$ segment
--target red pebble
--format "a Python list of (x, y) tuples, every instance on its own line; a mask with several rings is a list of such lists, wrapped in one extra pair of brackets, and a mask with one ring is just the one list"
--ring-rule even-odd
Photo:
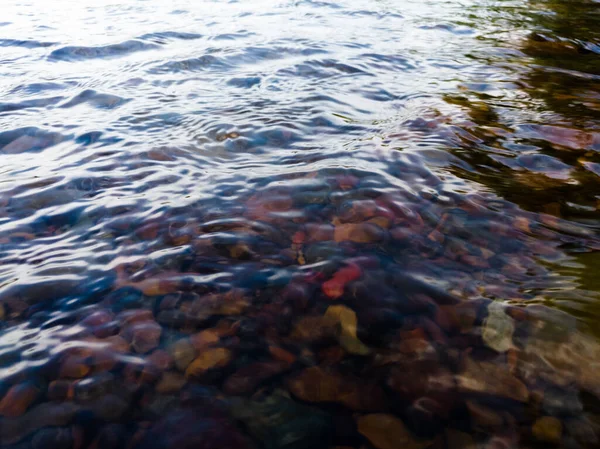
[(323, 283), (322, 290), (325, 295), (332, 299), (336, 299), (342, 296), (346, 284), (361, 277), (361, 270), (357, 265), (351, 264), (337, 271), (331, 279)]

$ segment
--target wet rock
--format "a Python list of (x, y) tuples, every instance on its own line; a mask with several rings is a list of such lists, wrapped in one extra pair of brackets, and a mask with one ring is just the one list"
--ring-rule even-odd
[(171, 310), (166, 310), (160, 311), (157, 315), (157, 322), (166, 327), (177, 329), (182, 329), (187, 327), (194, 322), (193, 321), (190, 316), (181, 310), (175, 309)]
[(576, 332), (577, 328), (577, 322), (576, 318), (569, 314), (559, 310), (538, 304), (527, 306), (525, 310), (527, 314), (527, 320), (532, 323), (532, 338), (547, 341), (566, 341), (572, 333)]
[(69, 380), (59, 379), (60, 380), (53, 381), (49, 384), (47, 394), (48, 399), (53, 400), (60, 401), (62, 400), (73, 399), (75, 382)]
[(438, 398), (432, 397), (420, 397), (404, 410), (403, 415), (404, 420), (409, 427), (417, 434), (422, 437), (425, 436), (431, 436), (442, 430), (444, 425), (450, 414), (453, 404), (442, 397)]
[(0, 416), (10, 418), (14, 418), (23, 415), (30, 406), (36, 399), (40, 391), (36, 386), (30, 383), (24, 383), (12, 386), (4, 396), (0, 402)]
[(466, 401), (466, 405), (475, 428), (485, 431), (499, 429), (504, 425), (504, 418), (493, 410), (474, 401)]
[(432, 440), (422, 440), (417, 438), (409, 431), (401, 420), (393, 415), (383, 414), (370, 414), (357, 418), (358, 431), (371, 442), (370, 443), (378, 449), (424, 449), (432, 444)]
[(253, 392), (261, 383), (283, 372), (288, 368), (288, 364), (284, 362), (257, 362), (244, 367), (240, 369), (226, 379), (223, 385), (223, 391), (228, 394), (235, 395), (241, 395)]
[(447, 428), (445, 432), (445, 436), (446, 444), (448, 449), (476, 449), (477, 447), (475, 442), (473, 438), (470, 434), (453, 429)]
[(37, 430), (44, 427), (59, 427), (67, 425), (81, 408), (70, 402), (62, 402), (60, 403), (45, 403), (33, 407), (25, 414), (16, 418), (6, 418), (0, 426), (0, 441), (4, 444), (14, 444), (30, 435)]
[(175, 394), (153, 394), (153, 392), (148, 392), (143, 398), (144, 408), (143, 406), (142, 413), (149, 419), (157, 419), (168, 414), (171, 411), (175, 409), (179, 406), (179, 397)]
[(326, 224), (315, 224), (311, 223), (306, 225), (306, 237), (308, 241), (330, 241), (334, 239), (334, 226)]
[(463, 371), (457, 377), (457, 382), (459, 390), (466, 393), (477, 393), (498, 396), (511, 399), (522, 402), (527, 402), (529, 395), (527, 387), (517, 378), (513, 375), (505, 368), (490, 362), (482, 362), (476, 361), (470, 358), (466, 358)]
[(31, 445), (32, 449), (66, 449), (72, 447), (74, 440), (70, 429), (58, 428), (46, 428), (36, 432), (31, 441)]
[(581, 414), (583, 411), (583, 405), (579, 397), (579, 391), (575, 388), (562, 388), (555, 386), (549, 386), (543, 390), (542, 394), (541, 409), (546, 413), (550, 415), (568, 415), (575, 416)]
[(97, 417), (110, 422), (119, 420), (129, 408), (128, 397), (122, 396), (118, 396), (115, 394), (108, 394), (99, 397), (91, 404), (86, 406), (86, 408), (92, 411)]
[(127, 437), (127, 430), (125, 426), (121, 424), (109, 424), (104, 426), (99, 430), (98, 434), (89, 449), (119, 449), (125, 447), (125, 441)]
[(101, 373), (75, 382), (73, 389), (73, 393), (74, 397), (77, 402), (85, 402), (97, 399), (111, 391), (115, 382), (115, 378), (113, 374), (109, 373)]
[(227, 316), (243, 314), (250, 304), (247, 298), (245, 298), (243, 291), (237, 289), (233, 289), (225, 293), (211, 294), (202, 296), (192, 301), (188, 313), (190, 317), (199, 320), (206, 319), (214, 315), (220, 315)]
[(568, 334), (558, 335), (551, 332), (545, 327), (542, 336), (536, 334), (528, 339), (525, 349), (520, 352), (518, 369), (521, 376), (527, 379), (541, 378), (557, 385), (566, 387), (575, 381), (581, 388), (600, 397), (600, 377), (596, 374), (600, 368), (600, 344), (592, 338), (579, 332), (575, 331)]
[(132, 309), (121, 312), (117, 315), (116, 320), (121, 323), (122, 326), (135, 323), (149, 321), (153, 321), (154, 319), (153, 315), (151, 310), (145, 309)]
[(220, 340), (220, 335), (217, 330), (209, 329), (200, 332), (192, 335), (190, 339), (192, 345), (195, 350), (200, 351), (208, 347), (216, 345)]
[(157, 367), (145, 359), (134, 357), (124, 360), (124, 364), (122, 372), (128, 387), (136, 388), (142, 386), (146, 386), (152, 384), (157, 381), (160, 376), (160, 372)]
[(505, 352), (513, 347), (513, 335), (515, 331), (515, 327), (514, 320), (506, 314), (503, 305), (498, 302), (492, 302), (488, 308), (488, 315), (483, 324), (482, 338), (486, 345), (498, 352)]
[(95, 327), (112, 321), (114, 317), (113, 318), (113, 314), (106, 310), (98, 310), (87, 315), (81, 320), (81, 324), (85, 326)]
[(174, 361), (172, 356), (166, 351), (159, 349), (157, 349), (150, 354), (147, 358), (148, 362), (149, 362), (158, 368), (159, 370), (164, 371), (170, 368), (174, 365)]
[(291, 334), (291, 338), (301, 341), (313, 343), (326, 341), (335, 338), (337, 332), (336, 325), (336, 321), (329, 316), (302, 316), (295, 324)]
[(114, 335), (103, 339), (102, 341), (108, 345), (106, 346), (117, 353), (126, 353), (130, 351), (130, 344), (124, 338), (119, 335)]
[(297, 356), (292, 353), (282, 348), (275, 346), (269, 346), (269, 352), (274, 359), (278, 361), (283, 362), (290, 366), (296, 362)]
[(61, 361), (59, 376), (62, 378), (81, 378), (86, 376), (91, 370), (91, 368), (87, 362), (86, 357), (75, 354), (69, 354)]
[(447, 402), (451, 402), (452, 397), (456, 389), (456, 382), (452, 372), (440, 364), (435, 360), (425, 360), (421, 361), (406, 361), (391, 368), (387, 383), (390, 388), (399, 394), (403, 398), (411, 401), (425, 396), (445, 398)]
[(385, 237), (384, 231), (378, 226), (374, 224), (364, 222), (366, 223), (349, 223), (336, 225), (334, 232), (334, 240), (337, 242), (350, 241), (356, 243), (371, 243), (383, 241)]
[(483, 449), (513, 449), (518, 447), (517, 444), (515, 436), (511, 435), (494, 435), (486, 441), (480, 444), (479, 448), (480, 447)]
[(240, 433), (238, 429), (229, 418), (219, 411), (199, 406), (182, 408), (171, 407), (165, 416), (155, 423), (132, 445), (132, 449), (251, 449), (253, 446), (244, 435)]
[(569, 418), (564, 421), (564, 433), (568, 434), (576, 441), (585, 446), (592, 446), (596, 445), (600, 442), (599, 438), (600, 434), (599, 435), (600, 428), (589, 420), (583, 417), (579, 417), (575, 418)]
[(357, 320), (356, 313), (348, 307), (341, 305), (330, 306), (325, 313), (325, 317), (335, 322), (337, 326), (337, 337), (340, 344), (345, 350), (352, 354), (361, 355), (366, 355), (370, 353), (370, 349), (357, 338)]
[(225, 348), (210, 348), (212, 349), (207, 349), (203, 352), (195, 359), (191, 363), (186, 370), (186, 377), (197, 377), (201, 376), (210, 370), (225, 367), (231, 360), (232, 355), (231, 351)]
[(196, 356), (196, 351), (189, 339), (180, 339), (169, 347), (168, 351), (172, 358), (174, 362), (176, 367), (181, 371), (185, 371), (189, 365), (194, 359)]
[(106, 338), (106, 337), (118, 334), (120, 327), (116, 321), (112, 321), (98, 326), (95, 326), (92, 330), (94, 335), (99, 338)]
[(294, 282), (290, 282), (282, 291), (280, 295), (283, 302), (290, 305), (294, 310), (299, 311), (305, 310), (312, 296), (313, 290), (312, 286), (302, 283)]
[(319, 351), (317, 355), (320, 363), (323, 367), (328, 366), (334, 366), (338, 364), (346, 357), (347, 353), (342, 347), (336, 345), (327, 347)]
[(532, 430), (533, 435), (537, 440), (550, 443), (556, 443), (560, 442), (562, 433), (562, 424), (560, 420), (554, 417), (546, 416), (537, 419), (533, 425)]
[(408, 330), (402, 330), (398, 332), (399, 343), (393, 344), (392, 348), (397, 349), (400, 353), (410, 357), (411, 359), (424, 360), (437, 360), (437, 352), (430, 342), (424, 329), (419, 328)]
[(149, 352), (158, 346), (162, 331), (161, 325), (153, 321), (143, 321), (141, 322), (135, 322), (129, 325), (124, 331), (125, 338), (131, 342), (131, 347), (138, 353), (143, 354)]
[(332, 421), (330, 416), (321, 410), (300, 404), (281, 394), (275, 394), (261, 401), (235, 400), (232, 404), (233, 416), (243, 422), (251, 435), (260, 442), (265, 449), (284, 449), (327, 448), (331, 442), (332, 430)]
[(296, 376), (288, 380), (288, 388), (295, 396), (304, 401), (321, 403), (322, 402), (340, 403), (354, 410), (382, 410), (385, 406), (384, 392), (376, 384), (357, 379), (318, 367), (309, 367)]
[(179, 373), (167, 371), (168, 372), (164, 372), (161, 378), (155, 386), (156, 391), (163, 394), (166, 393), (173, 393), (181, 390), (187, 381), (185, 377)]

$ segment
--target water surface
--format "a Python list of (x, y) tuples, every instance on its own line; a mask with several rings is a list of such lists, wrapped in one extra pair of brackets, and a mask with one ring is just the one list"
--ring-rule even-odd
[(382, 0), (193, 2), (63, 0), (2, 5), (0, 45), (0, 446), (15, 448), (242, 448), (289, 449), (350, 447), (370, 449), (596, 447), (600, 422), (600, 300), (597, 272), (600, 266), (600, 5), (593, 1), (386, 1)]

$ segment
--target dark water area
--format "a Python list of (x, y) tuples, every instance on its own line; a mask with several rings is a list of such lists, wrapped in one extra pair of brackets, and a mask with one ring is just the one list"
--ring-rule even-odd
[(596, 448), (600, 446), (600, 8), (598, 1), (416, 1), (363, 0), (319, 1), (76, 1), (3, 3), (0, 29), (0, 447), (19, 449), (334, 449), (423, 449)]

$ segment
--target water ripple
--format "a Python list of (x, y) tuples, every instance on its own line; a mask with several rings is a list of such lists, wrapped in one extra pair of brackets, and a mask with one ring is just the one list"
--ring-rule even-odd
[(83, 46), (65, 46), (52, 51), (48, 57), (50, 60), (59, 61), (83, 61), (92, 59), (111, 58), (121, 57), (132, 53), (160, 48), (157, 44), (153, 44), (142, 42), (138, 40), (130, 40), (120, 43), (95, 47)]
[(600, 398), (598, 325), (600, 226), (598, 219), (600, 171), (598, 16), (592, 2), (543, 2), (373, 1), (145, 2), (129, 0), (113, 4), (86, 1), (18, 4), (3, 8), (0, 122), (0, 446), (23, 449), (92, 447), (325, 449), (333, 447), (542, 447), (594, 447)]

